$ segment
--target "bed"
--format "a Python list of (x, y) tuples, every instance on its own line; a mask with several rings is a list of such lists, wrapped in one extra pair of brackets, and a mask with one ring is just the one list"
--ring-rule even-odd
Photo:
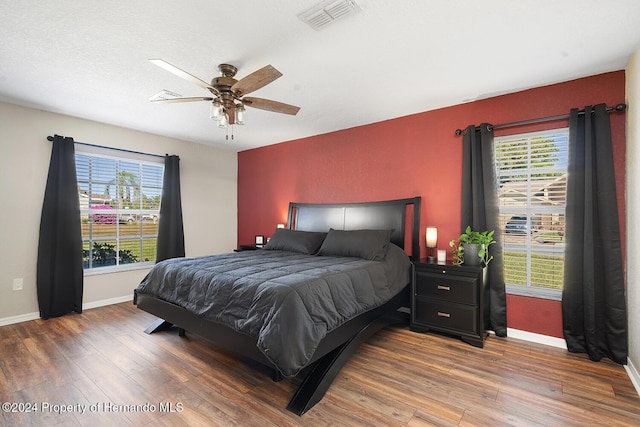
[(187, 331), (203, 337), (220, 347), (273, 369), (273, 380), (296, 376), (303, 379), (286, 408), (301, 416), (320, 400), (341, 368), (362, 343), (382, 328), (392, 323), (408, 321), (410, 283), (413, 279), (413, 265), (409, 258), (420, 257), (419, 239), (420, 197), (406, 199), (361, 203), (337, 204), (289, 203), (288, 228), (276, 230), (264, 249), (194, 258), (177, 258), (157, 263), (134, 292), (134, 304), (159, 318), (146, 329), (149, 334), (175, 325), (182, 336)]

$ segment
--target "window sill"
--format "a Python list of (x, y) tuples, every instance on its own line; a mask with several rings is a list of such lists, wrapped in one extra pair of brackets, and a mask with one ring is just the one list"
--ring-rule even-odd
[(538, 288), (540, 287), (533, 288), (529, 286), (506, 284), (506, 293), (511, 294), (530, 297), (545, 299), (555, 300), (560, 301), (562, 300), (562, 290), (545, 288)]
[(142, 263), (136, 263), (117, 266), (100, 267), (91, 269), (84, 269), (84, 277), (123, 272), (139, 270), (147, 270), (154, 266), (156, 262), (144, 262)]

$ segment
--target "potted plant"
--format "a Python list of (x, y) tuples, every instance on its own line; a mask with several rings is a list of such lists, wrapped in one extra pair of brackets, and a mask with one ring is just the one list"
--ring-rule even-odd
[(493, 258), (489, 253), (489, 246), (497, 241), (493, 240), (494, 230), (481, 232), (472, 230), (468, 225), (464, 232), (459, 236), (458, 240), (450, 240), (450, 247), (452, 248), (453, 264), (458, 265), (464, 264), (471, 265), (478, 265), (487, 266)]

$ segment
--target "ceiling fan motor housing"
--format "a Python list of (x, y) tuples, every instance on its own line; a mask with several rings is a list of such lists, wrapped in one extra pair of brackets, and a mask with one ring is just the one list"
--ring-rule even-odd
[(211, 80), (211, 85), (220, 92), (226, 92), (231, 91), (231, 87), (238, 81), (231, 77), (222, 76), (220, 77), (216, 77)]

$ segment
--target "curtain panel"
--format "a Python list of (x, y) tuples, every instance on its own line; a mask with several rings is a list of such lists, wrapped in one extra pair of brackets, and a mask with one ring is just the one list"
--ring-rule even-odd
[(627, 318), (621, 248), (609, 114), (604, 103), (593, 107), (587, 106), (582, 116), (576, 108), (570, 111), (570, 130), (567, 190), (565, 271), (562, 301), (563, 328), (568, 350), (572, 352), (587, 353), (591, 360), (598, 361), (604, 356), (620, 364), (626, 364), (628, 348)]
[(40, 315), (43, 319), (60, 316), (73, 312), (82, 313), (83, 279), (82, 236), (81, 232), (80, 211), (75, 162), (74, 139), (56, 135), (53, 139), (53, 144), (41, 216), (37, 262), (37, 293)]
[[(467, 127), (464, 133), (463, 144), (462, 199), (461, 232), (469, 225), (475, 231), (493, 230), (499, 230), (499, 221), (498, 190), (493, 149), (493, 132), (488, 124), (483, 124), (478, 127), (472, 125)], [(495, 258), (488, 264), (488, 284), (484, 290), (484, 318), (485, 328), (494, 331), (497, 336), (507, 337), (506, 296), (503, 268), (502, 244), (498, 236), (495, 244), (491, 245), (491, 255)]]
[(170, 156), (168, 154), (165, 158), (165, 167), (163, 181), (163, 187), (161, 203), (157, 244), (156, 263), (166, 259), (185, 256), (185, 249), (180, 184), (179, 156), (174, 155)]

